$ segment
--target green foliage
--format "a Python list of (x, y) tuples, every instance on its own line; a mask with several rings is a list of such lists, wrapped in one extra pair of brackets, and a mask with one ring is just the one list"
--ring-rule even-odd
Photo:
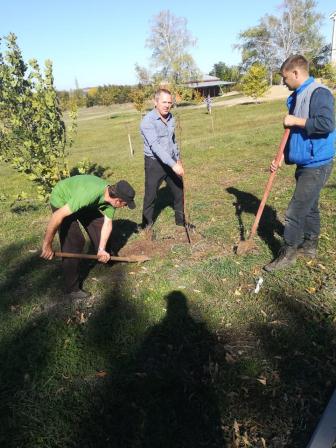
[(74, 107), (77, 107), (110, 106), (114, 104), (121, 104), (132, 101), (131, 95), (134, 88), (132, 86), (124, 85), (103, 85), (105, 86), (92, 87), (86, 93), (81, 89), (77, 89), (73, 91), (58, 91), (57, 93), (62, 110), (70, 110)]
[(281, 85), (282, 81), (282, 78), (280, 74), (278, 73), (274, 73), (273, 76), (273, 80), (272, 84), (275, 85)]
[(213, 68), (210, 72), (209, 74), (213, 76), (215, 76), (225, 81), (239, 81), (240, 77), (241, 77), (240, 72), (240, 68), (237, 66), (229, 66), (225, 64), (226, 63), (220, 61), (220, 62), (214, 64)]
[(328, 63), (324, 65), (324, 66), (320, 71), (320, 76), (325, 80), (327, 85), (332, 88), (336, 88), (336, 68), (335, 64), (329, 63)]
[(320, 27), (322, 20), (322, 16), (316, 11), (316, 2), (313, 0), (285, 0), (279, 9), (279, 15), (266, 15), (259, 19), (259, 25), (251, 27), (239, 34), (239, 44), (235, 46), (242, 51), (242, 61), (243, 65), (246, 69), (255, 63), (259, 63), (266, 66), (269, 74), (270, 83), (272, 83), (272, 73), (278, 69), (283, 61), (292, 54), (302, 54), (311, 60), (318, 55), (323, 47), (323, 38), (320, 31)]
[(240, 88), (245, 95), (253, 97), (257, 102), (257, 99), (261, 97), (265, 94), (269, 87), (267, 79), (267, 68), (259, 64), (255, 64), (250, 67), (246, 74), (243, 77), (240, 84)]
[(315, 54), (309, 62), (310, 62), (310, 72), (312, 76), (319, 77), (323, 77), (322, 72), (324, 68), (325, 65), (329, 63), (331, 56), (331, 48), (332, 46), (333, 45), (329, 44), (322, 47), (319, 52)]
[(70, 139), (66, 139), (66, 131), (53, 82), (52, 61), (45, 61), (44, 77), (36, 60), (29, 61), (28, 65), (24, 62), (14, 34), (9, 34), (5, 39), (8, 48), (4, 57), (0, 53), (0, 124), (0, 157), (18, 171), (24, 173), (37, 184), (39, 199), (46, 199), (51, 191), (52, 187), (61, 179), (68, 176), (66, 158), (68, 150), (72, 143), (72, 136), (75, 130), (75, 112), (69, 113), (73, 120), (69, 132)]
[(152, 87), (148, 86), (140, 86), (132, 91), (131, 96), (132, 101), (134, 106), (136, 110), (142, 114), (144, 111), (146, 107), (148, 100), (152, 97), (154, 92), (153, 91)]

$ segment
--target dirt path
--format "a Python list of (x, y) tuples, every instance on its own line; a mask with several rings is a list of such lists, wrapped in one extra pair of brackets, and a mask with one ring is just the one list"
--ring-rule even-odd
[[(288, 89), (284, 86), (272, 86), (262, 99), (261, 97), (258, 102), (272, 101), (278, 99), (284, 99), (288, 97), (290, 93)], [(216, 101), (213, 105), (214, 109), (218, 106), (225, 106), (229, 107), (241, 104), (252, 104), (256, 102), (253, 98), (246, 96), (240, 96), (239, 98), (225, 99), (221, 101)], [(226, 98), (239, 93), (240, 92), (231, 92), (223, 97)], [(202, 104), (195, 106), (190, 107), (197, 108), (203, 108), (206, 106)]]

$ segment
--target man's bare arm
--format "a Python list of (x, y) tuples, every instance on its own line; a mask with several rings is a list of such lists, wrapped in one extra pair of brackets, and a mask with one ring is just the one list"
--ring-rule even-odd
[(64, 218), (72, 214), (72, 212), (67, 204), (62, 207), (54, 212), (51, 217), (47, 226), (47, 227), (43, 242), (42, 249), (41, 257), (45, 259), (50, 260), (53, 258), (54, 254), (52, 247), (52, 243), (55, 235), (62, 222)]
[(99, 246), (97, 254), (98, 258), (98, 261), (105, 263), (109, 262), (110, 257), (110, 253), (106, 252), (106, 245), (112, 231), (112, 220), (108, 218), (105, 215), (103, 226), (102, 226), (100, 239)]

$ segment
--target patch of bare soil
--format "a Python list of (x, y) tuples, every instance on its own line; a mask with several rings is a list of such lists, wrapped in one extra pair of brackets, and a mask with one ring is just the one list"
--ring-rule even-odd
[(190, 232), (191, 245), (189, 244), (185, 230), (181, 228), (182, 229), (169, 236), (165, 235), (154, 236), (152, 240), (142, 235), (138, 238), (130, 242), (120, 250), (119, 255), (121, 256), (138, 255), (146, 255), (152, 258), (159, 257), (161, 258), (175, 255), (174, 247), (183, 245), (186, 249), (190, 249), (190, 259), (197, 261), (210, 256), (225, 256), (232, 252), (232, 248), (226, 247), (211, 240), (206, 238), (201, 232), (197, 231)]

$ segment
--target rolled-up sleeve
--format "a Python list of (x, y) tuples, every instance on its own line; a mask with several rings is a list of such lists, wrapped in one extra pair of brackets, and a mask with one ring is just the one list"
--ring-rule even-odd
[(167, 150), (164, 145), (160, 143), (160, 137), (158, 134), (154, 124), (152, 121), (144, 119), (141, 123), (140, 129), (145, 142), (151, 150), (155, 156), (157, 156), (163, 163), (169, 165), (167, 166), (173, 167), (177, 162), (172, 158)]
[(325, 88), (317, 88), (313, 93), (311, 98), (310, 107), (310, 116), (307, 120), (305, 126), (306, 131), (309, 137), (315, 134), (325, 134), (333, 132), (335, 128), (334, 98), (331, 92)]

